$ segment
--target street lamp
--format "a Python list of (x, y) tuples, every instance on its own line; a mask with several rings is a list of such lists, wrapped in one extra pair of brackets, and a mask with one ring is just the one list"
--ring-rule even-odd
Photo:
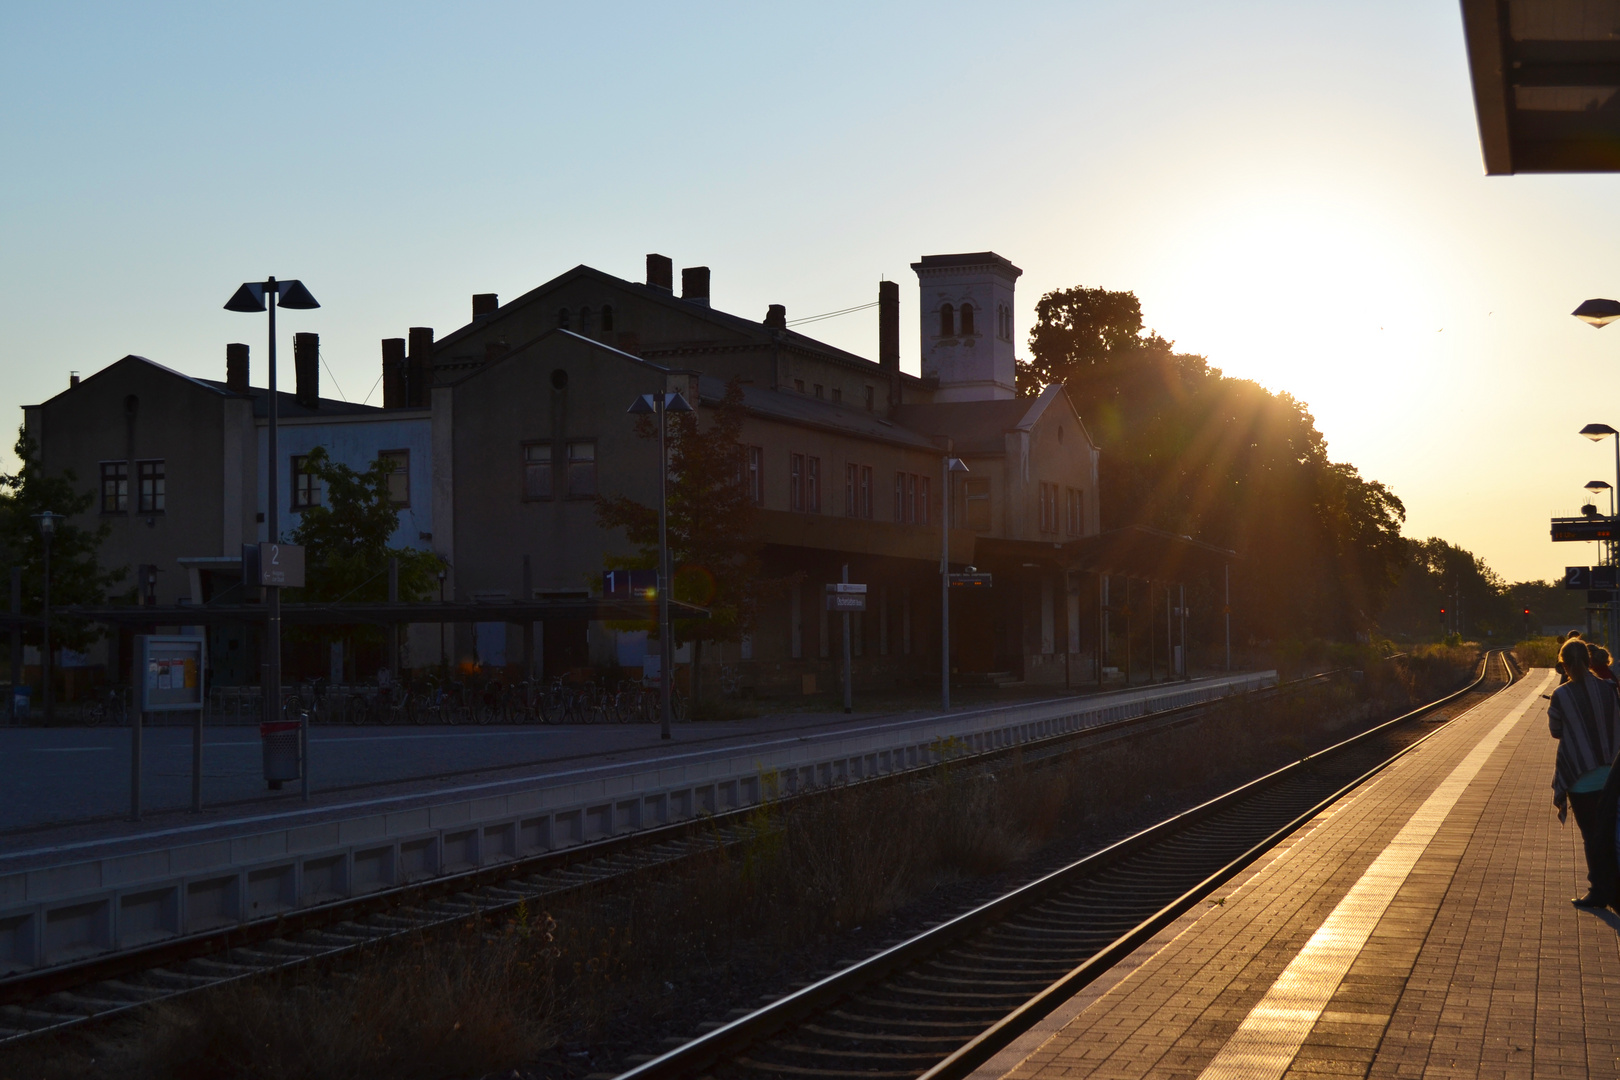
[(942, 708), (947, 711), (951, 708), (950, 695), (949, 598), (950, 578), (949, 574), (950, 528), (950, 516), (953, 502), (952, 493), (953, 474), (964, 474), (970, 471), (960, 459), (952, 456), (952, 443), (947, 439), (946, 453), (942, 459), (942, 536), (941, 591)]
[[(278, 452), (278, 408), (276, 366), (276, 310), (278, 306), (291, 309), (315, 309), (321, 305), (297, 279), (281, 281), (271, 276), (265, 281), (243, 283), (224, 306), (226, 310), (249, 313), (268, 312), (267, 471), (267, 532), (270, 543), (279, 543)], [(280, 586), (266, 585), (267, 626), (266, 630), (268, 687), (264, 696), (265, 722), (281, 720), (281, 635)], [(303, 770), (307, 780), (307, 766)]]
[[(1589, 300), (1576, 310), (1576, 315), (1600, 327), (1620, 316), (1620, 305), (1612, 301)], [(1620, 432), (1610, 425), (1599, 423), (1589, 423), (1580, 430), (1580, 434), (1594, 442), (1599, 442), (1606, 438), (1614, 437), (1616, 485), (1620, 485)], [(1608, 606), (1609, 624), (1609, 648), (1612, 655), (1620, 652), (1620, 606), (1612, 598)], [(1611, 500), (1611, 519), (1615, 515), (1614, 488), (1602, 481), (1591, 481), (1585, 487), (1594, 493), (1605, 487), (1609, 487)], [(1616, 565), (1616, 555), (1620, 553), (1620, 546), (1613, 539), (1607, 542), (1609, 566)], [(1595, 313), (1581, 314), (1587, 309), (1600, 304), (1612, 305), (1614, 312), (1604, 317), (1601, 310)]]
[(671, 705), (673, 648), (669, 609), (670, 578), (669, 555), (667, 532), (667, 414), (672, 413), (693, 413), (694, 409), (679, 392), (639, 395), (626, 412), (633, 415), (657, 415), (659, 431), (659, 543), (657, 576), (658, 622), (660, 646), (660, 738), (666, 740), (671, 739)]
[(1620, 318), (1620, 302), (1610, 299), (1599, 298), (1584, 301), (1571, 315), (1599, 329)]
[(1592, 497), (1596, 498), (1599, 491), (1609, 491), (1610, 511), (1610, 516), (1613, 517), (1615, 513), (1615, 505), (1614, 486), (1605, 481), (1601, 480), (1588, 481), (1584, 489), (1592, 493)]
[(52, 723), (54, 718), (53, 670), (50, 639), (50, 550), (57, 524), (64, 517), (48, 510), (32, 516), (38, 523), (43, 546), (42, 635), (43, 718), (46, 724)]

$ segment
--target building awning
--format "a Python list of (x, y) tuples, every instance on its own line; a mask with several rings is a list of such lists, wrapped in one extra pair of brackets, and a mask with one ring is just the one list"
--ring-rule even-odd
[(996, 557), (1039, 563), (1055, 569), (1111, 574), (1140, 580), (1185, 581), (1194, 574), (1219, 570), (1229, 561), (1239, 557), (1236, 551), (1138, 524), (1062, 543), (979, 538), (978, 561), (987, 565)]
[(1620, 171), (1620, 39), (1612, 9), (1580, 0), (1462, 0), (1463, 21), (1486, 174)]
[[(566, 598), (474, 603), (282, 603), (281, 615), (283, 623), (303, 625), (477, 623), (519, 623), (563, 619), (630, 621), (651, 621), (657, 617), (654, 601), (614, 598), (572, 597)], [(208, 625), (264, 622), (267, 616), (264, 604), (248, 604), (75, 606), (53, 610), (53, 617), (73, 618), (120, 626), (167, 625)], [(671, 600), (672, 619), (708, 619), (707, 609)]]

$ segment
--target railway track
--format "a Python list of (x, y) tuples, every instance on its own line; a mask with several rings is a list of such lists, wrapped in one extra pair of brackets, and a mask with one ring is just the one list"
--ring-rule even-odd
[(670, 1080), (700, 1076), (728, 1080), (822, 1077), (949, 1079), (963, 1078), (1081, 988), (1316, 814), (1439, 730), (1434, 713), (1445, 710), (1443, 724), (1512, 683), (1517, 676), (1504, 652), (1491, 652), (1482, 661), (1477, 679), (1464, 689), (1220, 796), (742, 1017), (624, 1073), (618, 1080)]
[[(358, 899), (305, 910), (261, 923), (164, 943), (59, 968), (0, 979), (0, 1048), (123, 1016), (156, 1003), (205, 992), (227, 984), (334, 961), (408, 937), (464, 923), (469, 918), (494, 918), (523, 904), (551, 903), (566, 894), (604, 887), (631, 876), (665, 871), (691, 856), (751, 840), (755, 834), (754, 807), (700, 821), (672, 825), (463, 874), (438, 878)], [(1234, 699), (1222, 699), (1091, 727), (950, 762), (952, 768), (992, 768), (1012, 754), (1029, 763), (1072, 753), (1108, 740), (1192, 722), (1211, 710), (1232, 705)], [(1330, 677), (1317, 676), (1256, 692), (1247, 700), (1264, 700), (1299, 692)], [(865, 781), (870, 784), (914, 781), (941, 765), (931, 765)], [(815, 790), (793, 798), (816, 798)]]

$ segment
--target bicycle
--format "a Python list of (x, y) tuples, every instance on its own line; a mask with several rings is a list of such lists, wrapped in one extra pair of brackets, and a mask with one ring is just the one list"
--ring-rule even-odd
[(88, 726), (98, 726), (102, 723), (110, 721), (113, 725), (123, 725), (128, 723), (129, 712), (123, 693), (117, 688), (111, 689), (88, 706), (84, 713), (85, 721)]

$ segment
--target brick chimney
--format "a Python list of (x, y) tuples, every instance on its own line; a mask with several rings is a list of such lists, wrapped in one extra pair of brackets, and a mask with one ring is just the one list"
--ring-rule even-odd
[(770, 304), (763, 325), (775, 329), (786, 329), (786, 312), (785, 305), (777, 304)]
[(498, 294), (492, 293), (474, 294), (472, 298), (472, 317), (474, 321), (484, 318), (494, 313), (499, 308)]
[(294, 334), (294, 353), (296, 386), (295, 399), (298, 404), (313, 410), (319, 408), (319, 335), (312, 332), (299, 332)]
[(424, 327), (411, 327), (408, 332), (408, 347), (406, 393), (406, 407), (427, 408), (430, 402), (433, 368), (433, 329)]
[(646, 257), (646, 284), (651, 287), (658, 288), (668, 292), (673, 292), (673, 266), (672, 259), (663, 255), (648, 253)]
[(879, 283), (879, 336), (878, 353), (879, 363), (886, 372), (897, 373), (899, 369), (900, 351), (900, 315), (899, 282), (885, 280)]
[(383, 392), (383, 407), (388, 409), (404, 407), (406, 400), (406, 341), (402, 338), (390, 338), (381, 340)]
[(693, 302), (705, 307), (710, 307), (710, 270), (706, 266), (682, 268), (682, 299)]
[(246, 394), (250, 393), (249, 378), (249, 345), (242, 343), (232, 343), (227, 345), (227, 389), (236, 394)]

